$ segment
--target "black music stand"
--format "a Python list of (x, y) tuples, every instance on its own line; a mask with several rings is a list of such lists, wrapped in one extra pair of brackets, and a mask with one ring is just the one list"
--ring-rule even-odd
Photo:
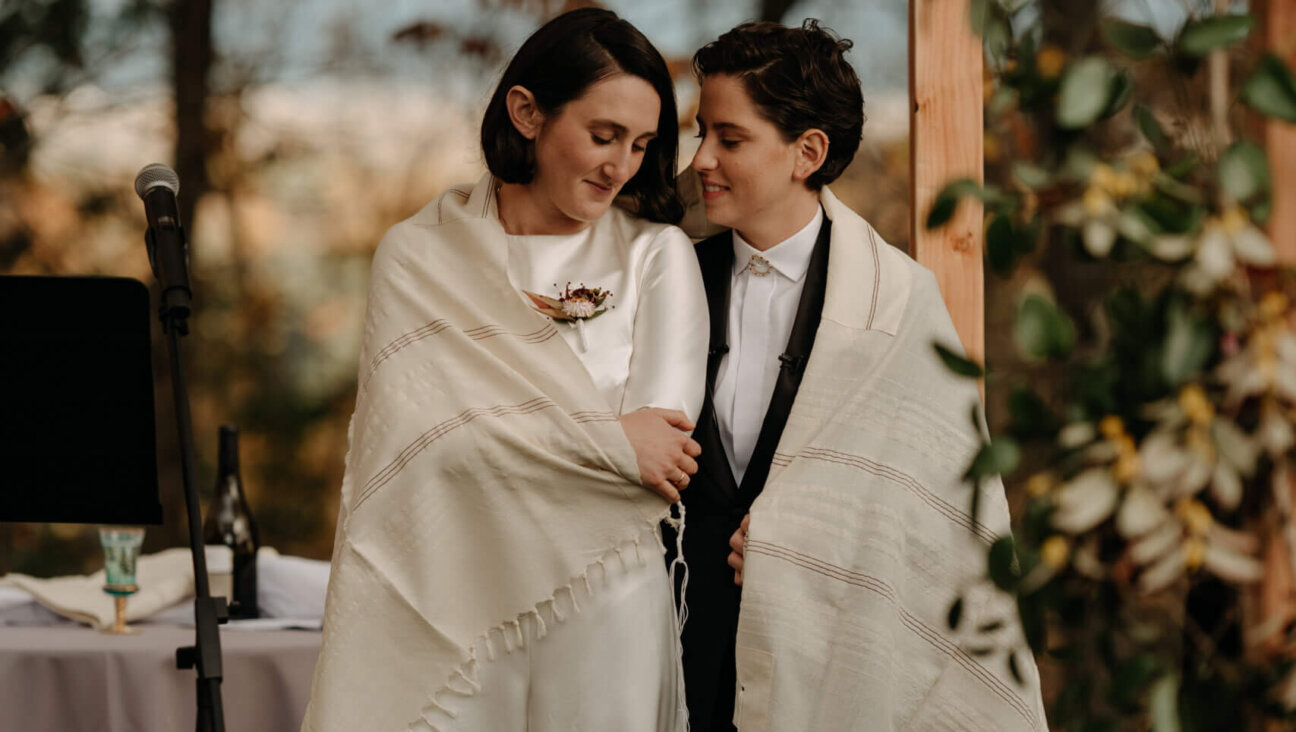
[[(162, 518), (158, 491), (148, 289), (139, 281), (121, 278), (0, 276), (0, 522), (59, 522), (105, 524), (159, 524)], [(187, 332), (188, 307), (175, 307), (173, 290), (164, 292), (160, 317), (168, 338), (195, 585), (195, 646), (176, 649), (177, 666), (197, 669), (197, 729), (201, 732), (223, 732), (222, 675), (218, 624), (229, 618), (224, 598), (210, 598), (201, 536), (188, 397), (179, 360), (178, 337)]]

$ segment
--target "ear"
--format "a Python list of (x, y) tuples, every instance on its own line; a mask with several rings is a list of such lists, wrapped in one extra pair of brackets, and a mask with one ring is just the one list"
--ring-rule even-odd
[(799, 182), (804, 182), (812, 175), (821, 168), (825, 161), (829, 148), (829, 138), (821, 129), (811, 128), (802, 133), (793, 144), (794, 159), (793, 179)]
[(544, 115), (540, 110), (531, 91), (520, 85), (513, 85), (506, 94), (506, 107), (512, 124), (525, 139), (534, 140), (538, 134), (544, 120)]

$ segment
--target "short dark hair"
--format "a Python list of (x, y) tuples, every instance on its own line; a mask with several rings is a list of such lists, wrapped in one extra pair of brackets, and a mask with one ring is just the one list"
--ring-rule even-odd
[(542, 26), (525, 41), (506, 68), (485, 111), (481, 128), (481, 143), (488, 168), (495, 177), (507, 183), (530, 183), (535, 174), (534, 142), (523, 137), (513, 125), (506, 106), (507, 91), (517, 84), (533, 93), (538, 107), (546, 115), (557, 114), (565, 104), (580, 97), (593, 83), (622, 72), (646, 80), (660, 97), (660, 111), (655, 137), (648, 142), (641, 167), (621, 191), (634, 199), (638, 215), (656, 222), (677, 223), (685, 210), (674, 179), (679, 133), (674, 88), (668, 68), (660, 53), (637, 28), (610, 11), (587, 7), (559, 15)]
[(739, 25), (697, 51), (693, 58), (693, 69), (699, 81), (710, 75), (726, 74), (741, 79), (751, 99), (763, 117), (775, 125), (789, 143), (811, 128), (821, 129), (829, 138), (828, 154), (822, 166), (806, 180), (807, 187), (817, 190), (839, 177), (858, 151), (864, 122), (863, 101), (859, 78), (844, 56), (853, 43), (820, 26), (817, 19), (806, 19), (800, 28), (790, 28), (773, 22), (752, 22)]

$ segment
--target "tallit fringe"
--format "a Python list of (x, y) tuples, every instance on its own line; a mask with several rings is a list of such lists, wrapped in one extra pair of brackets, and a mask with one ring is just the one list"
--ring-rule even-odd
[[(678, 585), (679, 589), (676, 604), (678, 611), (676, 618), (675, 648), (677, 657), (677, 713), (684, 721), (684, 732), (690, 732), (690, 721), (686, 703), (685, 684), (683, 673), (683, 655), (682, 632), (688, 617), (688, 610), (686, 600), (686, 593), (689, 577), (689, 570), (684, 557), (683, 540), (685, 528), (685, 506), (682, 501), (673, 505), (678, 508), (679, 514), (678, 519), (669, 513), (663, 521), (674, 529), (676, 537), (676, 554), (669, 567), (668, 574), (672, 592), (677, 591), (676, 570), (682, 571), (682, 580)], [(658, 541), (664, 553), (665, 548), (658, 536)]]
[[(446, 732), (434, 716), (438, 714), (451, 720), (457, 719), (457, 712), (446, 705), (452, 697), (469, 698), (481, 691), (478, 655), (479, 649), (484, 649), (489, 662), (496, 658), (492, 635), (498, 633), (503, 640), (506, 653), (513, 653), (514, 647), (525, 648), (525, 637), (521, 624), (529, 616), (535, 618), (536, 638), (547, 636), (548, 628), (540, 611), (546, 603), (552, 612), (553, 622), (565, 622), (570, 617), (559, 610), (557, 596), (565, 590), (570, 598), (574, 615), (581, 614), (581, 607), (577, 600), (576, 588), (583, 583), (588, 598), (592, 598), (594, 594), (589, 575), (596, 566), (601, 569), (605, 585), (609, 576), (608, 562), (615, 553), (623, 572), (629, 570), (623, 554), (633, 548), (643, 567), (647, 563), (640, 551), (642, 536), (607, 551), (567, 584), (556, 589), (552, 595), (516, 617), (497, 624), (476, 637), (468, 649), (468, 659), (456, 668), (444, 685), (432, 692), (420, 713), (420, 718), (410, 723), (407, 728), (408, 732)], [(679, 676), (678, 696), (687, 730), (687, 714), (684, 710), (682, 672)], [(666, 521), (682, 534), (683, 506), (679, 520), (669, 516)], [(658, 545), (663, 546), (656, 530), (648, 529)], [(677, 654), (683, 653), (677, 634), (676, 641)], [(677, 558), (671, 569), (682, 562)], [(685, 582), (687, 582), (687, 568), (685, 564)]]

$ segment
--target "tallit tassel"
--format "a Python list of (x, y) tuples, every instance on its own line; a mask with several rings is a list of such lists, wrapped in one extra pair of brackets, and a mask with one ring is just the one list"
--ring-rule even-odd
[(533, 612), (535, 616), (537, 627), (537, 638), (544, 638), (547, 634), (547, 627), (538, 609)]
[[(679, 510), (679, 518), (669, 517), (665, 520), (676, 532), (676, 556), (670, 566), (668, 573), (670, 577), (672, 589), (679, 585), (679, 594), (677, 600), (679, 629), (681, 633), (688, 617), (686, 594), (689, 578), (689, 571), (687, 563), (684, 558), (683, 539), (685, 528), (685, 516), (686, 510), (684, 504), (680, 502), (675, 504)], [(677, 567), (682, 568), (682, 582), (677, 585), (676, 580), (676, 573)]]
[(490, 637), (490, 631), (487, 631), (484, 637), (488, 660), (493, 661), (495, 660), (495, 654)]
[(518, 648), (525, 648), (525, 637), (520, 621), (515, 619), (512, 623), (517, 633), (517, 644)]
[[(434, 697), (429, 700), (427, 706), (440, 712), (453, 720), (457, 719), (457, 714), (437, 701), (438, 700)], [(424, 718), (435, 730), (435, 725), (432, 725), (431, 720), (427, 720), (426, 713)]]
[(507, 631), (507, 623), (500, 625), (500, 630), (505, 646), (506, 652), (511, 654), (513, 650), (513, 647), (511, 639)]
[[(551, 606), (554, 617), (557, 622), (565, 622), (565, 617), (562, 612), (561, 612), (555, 596), (555, 598), (551, 599)], [(575, 591), (568, 585), (568, 590), (572, 597), (573, 604), (575, 604)]]

